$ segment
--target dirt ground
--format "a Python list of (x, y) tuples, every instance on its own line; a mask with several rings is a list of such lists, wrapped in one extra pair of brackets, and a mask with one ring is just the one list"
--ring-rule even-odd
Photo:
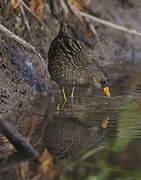
[[(34, 99), (34, 97), (38, 92), (32, 88), (32, 86), (26, 81), (21, 72), (15, 65), (11, 63), (10, 59), (7, 53), (4, 49), (4, 45), (8, 43), (11, 46), (18, 50), (20, 55), (26, 59), (27, 61), (31, 62), (37, 74), (38, 79), (43, 82), (44, 69), (41, 61), (39, 57), (35, 53), (23, 48), (16, 42), (8, 37), (5, 37), (1, 32), (0, 37), (0, 112), (4, 115), (14, 112), (18, 110), (23, 110), (24, 108), (28, 108), (28, 104)], [(90, 52), (95, 59), (103, 66), (109, 67), (113, 65), (114, 66), (121, 64), (121, 67), (126, 66), (126, 62), (138, 63), (141, 59), (141, 48), (140, 37), (116, 30), (94, 22), (92, 22), (96, 28), (97, 34), (100, 40), (98, 43), (95, 43), (95, 38), (90, 38), (80, 30), (83, 29), (81, 22), (80, 24), (80, 28), (78, 28), (78, 22), (75, 18), (69, 20), (72, 25), (78, 34), (81, 34), (79, 39), (84, 39), (84, 41), (91, 45)], [(46, 23), (50, 33), (49, 33), (42, 28), (41, 27), (36, 20), (27, 13), (27, 17), (29, 21), (31, 30), (31, 37), (29, 37), (29, 34), (23, 22), (23, 19), (19, 11), (7, 10), (4, 4), (1, 4), (0, 23), (7, 27), (10, 30), (36, 47), (43, 57), (47, 64), (47, 54), (49, 46), (51, 41), (55, 36), (58, 29), (58, 22), (51, 15), (49, 11), (45, 11), (44, 16), (45, 16), (43, 21)], [(122, 25), (126, 27), (135, 29), (140, 31), (141, 23), (140, 21), (141, 17), (140, 9), (141, 11), (141, 5), (139, 0), (129, 1), (131, 0), (107, 0), (105, 3), (105, 0), (97, 1), (99, 0), (92, 0), (89, 6), (91, 10), (96, 16), (115, 23)], [(53, 84), (49, 79), (48, 75), (46, 83), (51, 89)], [(112, 77), (119, 78), (118, 73), (115, 77), (113, 71)], [(55, 85), (56, 90), (58, 85)]]

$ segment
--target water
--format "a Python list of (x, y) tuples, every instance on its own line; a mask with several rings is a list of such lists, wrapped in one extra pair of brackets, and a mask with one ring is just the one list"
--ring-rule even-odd
[[(55, 178), (54, 172), (58, 173), (61, 180), (108, 180), (112, 179), (120, 180), (124, 179), (131, 180), (141, 180), (141, 174), (141, 124), (141, 78), (140, 65), (129, 65), (118, 69), (117, 67), (110, 70), (113, 80), (111, 90), (111, 98), (104, 97), (101, 92), (99, 92), (91, 87), (87, 88), (77, 88), (75, 92), (75, 96), (73, 104), (69, 103), (65, 105), (64, 111), (56, 111), (56, 105), (53, 105), (50, 97), (42, 96), (37, 96), (33, 102), (28, 112), (13, 113), (9, 118), (18, 128), (21, 133), (26, 137), (36, 150), (37, 150), (42, 154), (45, 149), (54, 157), (49, 160), (48, 154), (44, 159), (39, 160), (40, 164), (32, 163), (34, 168), (29, 168), (28, 174), (34, 174), (34, 177), (43, 175), (44, 177), (49, 178), (50, 174)], [(103, 129), (99, 128), (102, 122), (108, 123), (108, 127)], [(57, 85), (54, 93), (59, 94), (57, 98), (62, 98), (58, 91)], [(35, 171), (35, 164), (41, 170)], [(49, 166), (49, 161), (52, 161), (54, 165)], [(48, 163), (43, 166), (44, 162)]]
[[(99, 144), (99, 147), (93, 148), (93, 152), (86, 158), (82, 158), (82, 155), (78, 161), (70, 161), (72, 162), (65, 161), (63, 165), (64, 165), (64, 174), (62, 175), (62, 179), (84, 179), (88, 180), (123, 179), (130, 179), (137, 180), (141, 179), (141, 150), (140, 152), (141, 144), (141, 106), (141, 72), (136, 73), (134, 72), (135, 68), (131, 71), (125, 72), (130, 74), (127, 75), (125, 79), (121, 79), (114, 82), (112, 89), (113, 94), (114, 94), (110, 100), (103, 97), (97, 97), (92, 93), (85, 98), (84, 93), (82, 97), (85, 99), (85, 105), (82, 105), (83, 109), (83, 116), (81, 113), (82, 108), (79, 108), (78, 113), (76, 109), (75, 112), (78, 117), (80, 111), (80, 118), (85, 117), (83, 118), (93, 122), (97, 120), (98, 121), (105, 119), (109, 119), (109, 126), (107, 134), (103, 144)], [(69, 167), (69, 162), (72, 166), (72, 168)]]

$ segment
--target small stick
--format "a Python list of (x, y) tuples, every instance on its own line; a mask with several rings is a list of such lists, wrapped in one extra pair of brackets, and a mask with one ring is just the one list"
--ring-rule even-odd
[(31, 15), (43, 26), (46, 26), (37, 16), (32, 10), (31, 12), (31, 9), (26, 5), (24, 1), (21, 1), (22, 5), (23, 3), (24, 8), (28, 10)]
[(68, 14), (69, 11), (67, 6), (65, 2), (63, 1), (65, 0), (61, 0), (60, 2), (62, 7), (63, 8), (65, 13), (64, 12), (64, 17), (67, 13)]
[(22, 4), (23, 1), (22, 0), (18, 0), (20, 8), (24, 21), (25, 24), (30, 35), (31, 38), (30, 28), (29, 24), (24, 11), (23, 6), (23, 2)]
[[(83, 20), (82, 16), (78, 13), (79, 11), (75, 6), (71, 4), (69, 0), (67, 0), (66, 3), (74, 15), (78, 18), (79, 18), (80, 21), (84, 21)], [(77, 13), (77, 11), (78, 11), (78, 12)]]
[(79, 14), (84, 17), (88, 18), (98, 23), (111, 27), (118, 30), (126, 32), (132, 34), (139, 36), (141, 36), (141, 32), (139, 32), (134, 29), (130, 29), (123, 26), (118, 25), (102, 19), (100, 18), (98, 18), (92, 15), (82, 12), (77, 10), (78, 14)]
[(16, 35), (1, 24), (0, 25), (0, 29), (3, 33), (4, 31), (4, 34), (18, 42), (26, 48), (33, 50), (35, 53), (36, 51), (35, 47), (30, 44), (24, 40), (20, 38), (20, 37)]
[(1, 24), (0, 25), (0, 31), (4, 32), (4, 34), (13, 39), (22, 45), (26, 48), (27, 48), (35, 52), (40, 58), (43, 64), (45, 71), (44, 72), (44, 76), (46, 80), (47, 69), (46, 68), (46, 64), (40, 53), (36, 50), (36, 48), (27, 42), (16, 35)]
[(37, 158), (38, 156), (38, 152), (27, 142), (25, 140), (22, 135), (18, 132), (17, 131), (14, 127), (1, 116), (0, 117), (0, 132), (15, 146), (16, 150), (20, 152), (22, 156), (23, 154), (25, 157), (29, 157), (31, 159)]
[(37, 15), (27, 6), (23, 0), (21, 0), (21, 2), (24, 8), (40, 23), (41, 26), (42, 24), (43, 28), (44, 26), (45, 32), (46, 30), (49, 35), (50, 38), (50, 35), (51, 37), (50, 32), (47, 27), (45, 23), (39, 19)]
[(81, 11), (76, 8), (72, 5), (71, 4), (69, 1), (67, 1), (69, 5), (69, 6), (75, 15), (77, 14), (82, 16), (82, 17), (90, 19), (98, 23), (111, 27), (118, 30), (126, 32), (132, 34), (139, 36), (141, 36), (141, 32), (139, 32), (134, 29), (130, 29), (123, 26), (118, 25), (108, 21), (104, 20), (100, 18), (98, 18), (94, 16), (87, 13)]

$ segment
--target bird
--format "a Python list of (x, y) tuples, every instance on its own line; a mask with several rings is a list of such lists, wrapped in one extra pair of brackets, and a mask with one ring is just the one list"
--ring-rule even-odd
[(45, 128), (43, 134), (42, 141), (44, 145), (47, 149), (49, 153), (53, 156), (55, 160), (68, 159), (73, 159), (77, 157), (85, 152), (87, 152), (92, 149), (98, 147), (103, 141), (107, 135), (107, 131), (109, 126), (109, 121), (107, 120), (103, 120), (99, 123), (94, 125), (91, 125), (80, 122), (81, 120), (71, 115), (65, 114), (66, 113), (61, 113), (58, 115), (54, 115), (53, 119), (48, 124)]
[(68, 23), (61, 21), (59, 31), (57, 35), (50, 44), (50, 46), (48, 52), (48, 70), (52, 80), (53, 80), (58, 84), (60, 88), (65, 102), (69, 99), (68, 98), (66, 94), (66, 88), (72, 88), (70, 97), (73, 98), (74, 96), (74, 88), (78, 86), (90, 85), (91, 83), (95, 87), (101, 90), (105, 93), (106, 96), (110, 97), (110, 86), (109, 88), (110, 81), (108, 76), (101, 69), (97, 64), (96, 62), (90, 62), (90, 58), (91, 60), (93, 58), (88, 54), (86, 49), (82, 43), (77, 39), (72, 37), (69, 32), (70, 27)]

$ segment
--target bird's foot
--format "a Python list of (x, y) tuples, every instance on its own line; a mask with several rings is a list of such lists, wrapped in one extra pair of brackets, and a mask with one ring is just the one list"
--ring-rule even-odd
[(62, 110), (60, 108), (60, 104), (57, 104), (57, 111), (58, 111)]
[(68, 100), (64, 100), (62, 104), (57, 104), (57, 111), (65, 110), (64, 109), (65, 105), (67, 101)]
[(71, 104), (71, 108), (73, 108), (74, 100), (74, 96), (70, 96)]
[(62, 104), (61, 107), (63, 110), (67, 101), (67, 99), (65, 99)]

